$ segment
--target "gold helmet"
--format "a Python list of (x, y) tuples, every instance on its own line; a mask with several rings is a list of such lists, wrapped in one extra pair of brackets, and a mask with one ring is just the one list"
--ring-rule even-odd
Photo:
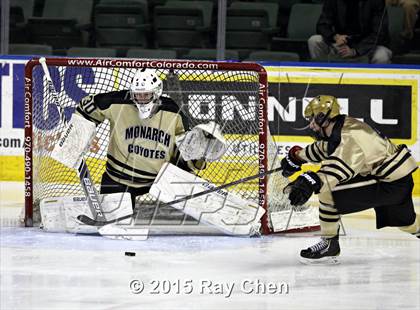
[(319, 95), (312, 99), (305, 109), (304, 114), (305, 118), (309, 119), (314, 117), (317, 124), (321, 126), (324, 121), (328, 119), (334, 118), (340, 114), (340, 107), (336, 98), (336, 97), (328, 95)]

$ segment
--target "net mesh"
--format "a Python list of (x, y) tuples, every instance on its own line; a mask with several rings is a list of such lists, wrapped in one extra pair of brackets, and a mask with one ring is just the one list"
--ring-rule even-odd
[[(259, 90), (259, 77), (257, 72), (251, 71), (195, 70), (155, 70), (164, 83), (163, 95), (171, 97), (180, 107), (182, 112), (188, 118), (190, 127), (213, 120), (218, 123), (227, 142), (227, 151), (223, 157), (217, 161), (208, 164), (204, 170), (196, 171), (199, 176), (214, 184), (219, 185), (258, 173), (259, 117), (265, 117), (258, 114)], [(76, 170), (70, 169), (52, 159), (50, 155), (64, 128), (64, 123), (61, 119), (53, 95), (49, 89), (41, 67), (35, 66), (32, 74), (33, 86), (33, 188), (34, 207), (36, 207), (41, 199), (54, 197), (84, 195)], [(127, 68), (77, 67), (68, 66), (48, 66), (60, 104), (64, 109), (64, 115), (69, 120), (81, 99), (86, 96), (113, 91), (128, 89), (137, 68)], [(97, 127), (97, 134), (86, 157), (86, 161), (93, 179), (99, 191), (101, 177), (105, 170), (106, 157), (109, 138), (109, 122), (105, 121)], [(278, 172), (268, 178), (268, 199), (269, 209), (277, 211), (291, 208), (281, 191), (288, 181)], [(258, 202), (259, 196), (258, 179), (227, 188), (227, 190), (235, 193), (246, 199)], [(268, 170), (280, 166), (276, 145), (269, 134), (268, 139)], [(148, 194), (138, 199), (138, 204), (154, 204), (153, 200)]]

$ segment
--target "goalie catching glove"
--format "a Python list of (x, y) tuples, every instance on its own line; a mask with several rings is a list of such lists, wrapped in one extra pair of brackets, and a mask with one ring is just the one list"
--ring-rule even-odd
[(293, 146), (289, 151), (287, 155), (281, 160), (282, 175), (285, 177), (289, 177), (295, 173), (301, 170), (301, 165), (307, 162), (299, 159), (296, 153), (303, 149), (299, 146)]
[(291, 204), (295, 206), (300, 206), (307, 202), (312, 195), (314, 193), (318, 194), (322, 186), (322, 182), (318, 175), (311, 171), (309, 171), (299, 176), (295, 181), (290, 183), (284, 188), (283, 192), (289, 195), (289, 199)]
[(176, 144), (180, 152), (183, 159), (187, 161), (191, 160), (204, 159), (211, 162), (220, 159), (226, 151), (226, 142), (220, 129), (219, 125), (212, 121), (208, 123), (197, 125), (190, 131), (176, 137)]

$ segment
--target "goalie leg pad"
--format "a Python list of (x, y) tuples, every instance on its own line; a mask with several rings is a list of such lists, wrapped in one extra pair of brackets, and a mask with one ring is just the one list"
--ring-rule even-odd
[[(255, 203), (246, 200), (234, 194), (220, 190), (205, 195), (172, 205), (175, 208), (194, 218), (200, 222), (213, 226), (225, 233), (231, 235), (250, 236), (258, 233), (260, 226), (260, 220), (265, 211)], [(161, 169), (149, 193), (165, 203), (181, 198), (181, 197), (204, 191), (216, 186), (206, 181), (171, 164), (166, 163)]]
[(111, 239), (118, 240), (122, 240), (143, 241), (148, 239), (149, 230), (145, 228), (138, 228), (132, 225), (111, 224), (100, 227), (98, 230), (99, 234), (104, 237)]
[[(92, 217), (92, 214), (86, 199), (84, 196), (74, 196), (72, 197), (55, 197), (41, 200), (40, 206), (42, 226), (45, 231), (54, 232), (87, 233), (94, 233), (98, 232), (97, 227), (85, 225), (77, 220), (77, 216), (83, 214)], [(110, 194), (100, 195), (101, 204), (107, 219), (111, 220), (134, 214), (133, 213), (131, 203), (131, 197), (129, 193), (116, 193)], [(130, 223), (131, 219), (127, 219), (124, 223)]]

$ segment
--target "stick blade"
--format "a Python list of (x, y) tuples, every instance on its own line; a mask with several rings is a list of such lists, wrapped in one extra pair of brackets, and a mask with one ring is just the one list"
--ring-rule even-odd
[(77, 220), (86, 225), (91, 226), (103, 226), (109, 224), (111, 224), (106, 221), (103, 221), (95, 220), (85, 215), (78, 215), (77, 218)]
[(86, 225), (93, 226), (103, 226), (127, 219), (133, 216), (131, 214), (119, 218), (107, 221), (105, 221), (95, 220), (85, 215), (79, 215), (75, 218), (77, 218), (77, 220)]

